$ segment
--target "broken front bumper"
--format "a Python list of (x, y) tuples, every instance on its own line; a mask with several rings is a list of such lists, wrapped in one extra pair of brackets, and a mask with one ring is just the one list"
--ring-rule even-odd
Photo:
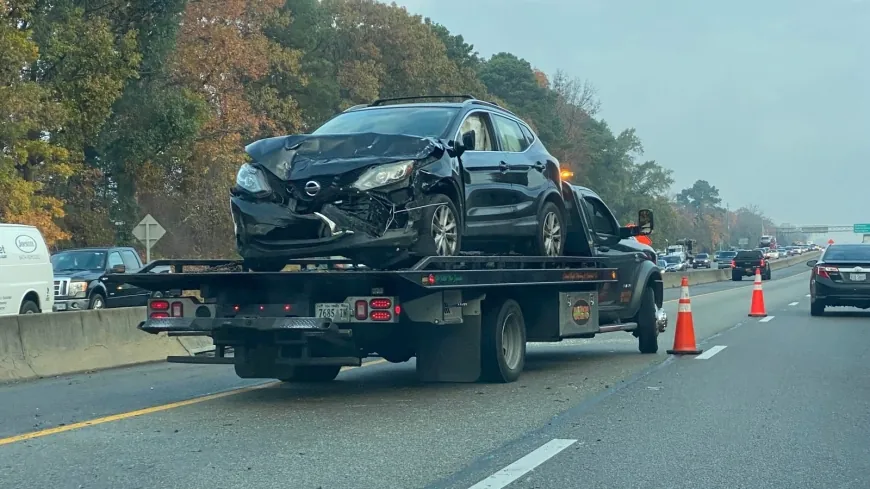
[(356, 250), (381, 249), (385, 250), (406, 249), (414, 245), (418, 235), (417, 230), (411, 225), (396, 229), (387, 229), (387, 223), (382, 224), (365, 221), (353, 214), (330, 204), (324, 205), (321, 211), (308, 214), (295, 214), (287, 207), (274, 202), (253, 201), (233, 196), (231, 206), (238, 249), (243, 258), (300, 258), (327, 255), (347, 255)]

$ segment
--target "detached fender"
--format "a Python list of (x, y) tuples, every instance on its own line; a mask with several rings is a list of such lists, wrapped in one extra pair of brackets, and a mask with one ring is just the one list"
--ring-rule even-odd
[(417, 169), (413, 179), (414, 191), (426, 194), (439, 191), (448, 195), (454, 201), (461, 218), (464, 223), (465, 209), (465, 196), (463, 188), (460, 184), (460, 164), (456, 158), (450, 158), (445, 155), (440, 158), (422, 165)]
[(645, 288), (651, 286), (653, 287), (655, 298), (655, 303), (658, 308), (662, 308), (664, 300), (663, 295), (664, 295), (663, 280), (661, 272), (659, 268), (649, 260), (644, 260), (639, 264), (637, 276), (633, 291), (632, 297), (627, 307), (625, 318), (634, 317), (637, 313), (640, 307), (643, 294)]

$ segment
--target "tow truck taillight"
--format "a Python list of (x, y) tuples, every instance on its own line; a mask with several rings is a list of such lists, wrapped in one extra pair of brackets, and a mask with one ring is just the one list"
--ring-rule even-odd
[(183, 317), (183, 304), (177, 301), (172, 303), (171, 312), (172, 316), (175, 317)]
[(152, 300), (150, 303), (150, 309), (157, 311), (168, 311), (170, 307), (169, 301), (163, 300)]
[(380, 310), (373, 310), (370, 315), (369, 318), (374, 321), (389, 321), (392, 319), (392, 315), (390, 311)]
[(369, 304), (372, 309), (389, 309), (392, 305), (392, 301), (387, 298), (376, 298), (369, 301)]

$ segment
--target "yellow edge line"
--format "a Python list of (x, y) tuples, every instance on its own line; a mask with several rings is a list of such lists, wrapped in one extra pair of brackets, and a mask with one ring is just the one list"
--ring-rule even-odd
[[(244, 393), (274, 386), (281, 383), (276, 381), (226, 391), (185, 400), (122, 413), (37, 431), (22, 434), (0, 439), (0, 446), (75, 430), (111, 422), (122, 420), (169, 410)], [(342, 371), (365, 367), (387, 362), (383, 358), (362, 364), (360, 367), (343, 367)]]

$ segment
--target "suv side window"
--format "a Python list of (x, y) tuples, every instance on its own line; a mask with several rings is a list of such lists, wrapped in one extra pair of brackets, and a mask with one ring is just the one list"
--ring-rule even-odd
[(498, 131), (502, 151), (511, 152), (524, 152), (529, 146), (519, 124), (514, 120), (495, 114), (494, 113), (493, 119)]
[(121, 256), (118, 252), (112, 252), (109, 254), (107, 267), (110, 269), (118, 265), (124, 265)]
[(129, 250), (122, 250), (121, 255), (125, 268), (129, 271), (135, 271), (139, 269), (139, 261), (133, 251)]
[(586, 204), (588, 212), (592, 220), (592, 225), (595, 232), (600, 234), (616, 236), (619, 234), (614, 217), (607, 207), (598, 199), (590, 197), (584, 197), (584, 203)]
[(493, 134), (489, 118), (485, 112), (474, 112), (466, 117), (461, 126), (456, 140), (461, 140), (461, 136), (467, 132), (471, 131), (475, 131), (475, 146), (474, 151), (494, 151), (494, 141)]
[(520, 126), (521, 130), (525, 137), (527, 141), (529, 146), (530, 146), (534, 143), (535, 139), (534, 135), (528, 127), (524, 124), (520, 124)]

